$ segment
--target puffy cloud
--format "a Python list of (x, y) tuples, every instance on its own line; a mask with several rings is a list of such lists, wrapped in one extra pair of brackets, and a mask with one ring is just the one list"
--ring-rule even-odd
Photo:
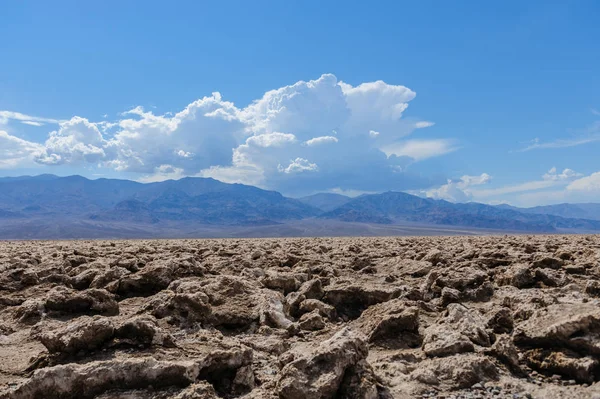
[(491, 180), (491, 176), (486, 173), (482, 173), (481, 175), (477, 176), (472, 176), (466, 175), (461, 177), (460, 182), (462, 188), (465, 188), (473, 186), (486, 184), (490, 182)]
[(51, 132), (49, 137), (45, 144), (45, 148), (43, 152), (37, 155), (36, 159), (37, 163), (53, 165), (68, 163), (97, 163), (106, 157), (104, 149), (107, 144), (97, 126), (84, 118), (75, 117), (70, 120), (62, 123), (61, 122), (59, 130)]
[(289, 154), (292, 153), (298, 142), (295, 135), (275, 132), (255, 135), (246, 139), (245, 143), (233, 149), (232, 164), (228, 166), (212, 166), (199, 172), (197, 176), (206, 177), (211, 177), (229, 183), (243, 183), (266, 187), (269, 180), (267, 177), (279, 172), (280, 165), (289, 159)]
[(253, 146), (265, 148), (272, 147), (281, 147), (287, 144), (296, 142), (296, 137), (292, 134), (273, 132), (275, 133), (267, 133), (254, 136), (248, 138), (247, 143), (248, 145)]
[(291, 161), (289, 165), (285, 168), (278, 164), (278, 171), (288, 174), (292, 173), (311, 172), (318, 171), (318, 167), (315, 163), (311, 163), (307, 160), (302, 158), (297, 158)]
[(336, 143), (339, 141), (336, 137), (332, 136), (322, 136), (320, 137), (316, 137), (309, 140), (304, 143), (308, 146), (313, 146), (330, 143)]
[[(403, 154), (385, 154), (381, 149), (413, 132), (416, 128), (414, 122), (404, 122), (400, 117), (416, 94), (405, 87), (388, 85), (380, 81), (354, 87), (340, 82), (332, 75), (324, 75), (317, 80), (298, 83), (265, 93), (263, 97), (240, 111), (241, 119), (248, 125), (246, 130), (254, 134), (233, 150), (232, 165), (214, 166), (201, 171), (199, 176), (207, 176), (226, 181), (245, 182), (290, 193), (332, 189), (341, 185), (347, 190), (371, 191), (414, 188), (423, 183), (423, 178), (407, 175), (406, 166), (414, 161), (424, 159), (423, 152), (414, 155), (420, 159), (415, 159)], [(448, 152), (447, 147), (437, 153), (430, 151), (428, 157)], [(292, 173), (309, 170), (317, 173)]]
[(418, 161), (446, 154), (457, 150), (458, 148), (453, 140), (443, 139), (434, 139), (432, 140), (408, 140), (395, 143), (384, 146), (382, 149), (387, 155), (406, 156)]
[(583, 176), (583, 174), (575, 172), (574, 170), (568, 168), (563, 170), (562, 173), (558, 173), (556, 167), (552, 167), (547, 173), (542, 176), (543, 180), (560, 181), (572, 180), (577, 178)]
[(449, 180), (446, 184), (434, 189), (421, 191), (420, 194), (430, 198), (446, 200), (452, 202), (467, 202), (473, 200), (473, 195), (470, 189), (470, 187), (482, 185), (489, 183), (491, 180), (491, 176), (486, 173), (482, 173), (481, 175), (475, 176), (465, 175), (457, 180)]
[(321, 133), (327, 133), (339, 128), (347, 121), (351, 114), (348, 108), (344, 94), (334, 75), (327, 74), (314, 81), (300, 81), (292, 85), (267, 92), (262, 98), (254, 102), (242, 111), (243, 118), (248, 124), (251, 131), (255, 133), (290, 132), (303, 141), (307, 140)]
[(376, 81), (377, 82), (364, 83), (354, 87), (346, 83), (340, 82), (340, 86), (346, 99), (347, 106), (350, 111), (350, 116), (345, 124), (346, 128), (357, 132), (362, 131), (366, 132), (373, 130), (388, 134), (393, 134), (393, 129), (397, 128), (403, 113), (408, 108), (408, 103), (416, 97), (416, 93), (406, 87), (397, 85), (389, 85), (382, 81)]
[(30, 142), (9, 134), (5, 131), (0, 131), (0, 169), (12, 168), (26, 164), (33, 163), (33, 157), (42, 150), (43, 146), (39, 144)]
[(379, 132), (387, 137), (388, 143), (409, 134), (415, 129), (414, 124), (402, 122), (401, 118), (410, 101), (417, 95), (405, 86), (393, 85), (380, 81), (361, 84), (355, 87), (343, 82), (339, 82), (333, 74), (325, 74), (318, 79), (306, 82), (301, 81), (289, 86), (267, 92), (263, 97), (244, 109), (241, 113), (251, 130), (256, 133), (279, 131), (293, 133), (299, 140), (306, 141), (316, 136), (327, 135), (333, 130), (346, 137), (369, 134), (371, 130)]
[(175, 152), (179, 157), (188, 158), (190, 158), (194, 156), (194, 154), (190, 152), (187, 152), (183, 150), (180, 150)]
[[(157, 115), (138, 106), (121, 114), (118, 120), (93, 122), (79, 116), (67, 121), (51, 120), (60, 125), (37, 150), (35, 158), (39, 164), (48, 165), (89, 163), (96, 168), (108, 168), (123, 172), (129, 172), (146, 181), (181, 176), (209, 176), (223, 181), (247, 183), (291, 193), (338, 188), (360, 191), (372, 191), (412, 189), (429, 185), (431, 181), (409, 170), (415, 162), (454, 151), (456, 147), (452, 140), (404, 140), (416, 130), (433, 124), (426, 121), (417, 122), (404, 120), (403, 115), (416, 94), (408, 88), (379, 81), (352, 85), (338, 81), (334, 75), (326, 74), (315, 80), (302, 81), (267, 92), (244, 108), (239, 108), (216, 93), (193, 102), (180, 112)], [(51, 121), (12, 113), (11, 118), (34, 123), (47, 123)]]
[[(182, 111), (174, 115), (155, 115), (151, 112), (147, 112), (141, 107), (137, 107), (125, 113), (125, 119), (119, 121), (119, 130), (106, 145), (112, 154), (108, 165), (120, 170), (141, 173), (152, 173), (157, 166), (170, 165), (183, 170), (185, 174), (192, 175), (207, 167), (230, 165), (232, 151), (246, 136), (244, 123), (240, 120), (239, 109), (231, 102), (223, 101), (219, 93), (214, 93), (209, 97), (205, 97), (190, 104)], [(181, 156), (179, 151), (183, 151), (194, 156)], [(178, 156), (174, 157), (175, 152)]]

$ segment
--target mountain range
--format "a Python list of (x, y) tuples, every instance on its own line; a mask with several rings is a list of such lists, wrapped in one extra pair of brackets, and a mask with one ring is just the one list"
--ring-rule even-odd
[(536, 232), (589, 232), (600, 231), (600, 204), (565, 204), (532, 208), (517, 208), (506, 205), (494, 206), (476, 203), (451, 203), (446, 201), (424, 198), (401, 192), (392, 192), (364, 195), (352, 198), (338, 194), (320, 193), (299, 199), (289, 198), (277, 192), (240, 184), (228, 184), (209, 178), (186, 178), (146, 184), (127, 180), (107, 179), (92, 180), (79, 176), (60, 177), (51, 175), (0, 178), (0, 238), (105, 238), (170, 237), (249, 235), (351, 235), (365, 231), (366, 225), (375, 234), (391, 234), (401, 226), (419, 226), (423, 229), (435, 228), (442, 232), (451, 227), (481, 232), (485, 231)]
[(544, 206), (539, 206), (528, 208), (519, 208), (508, 205), (499, 205), (498, 207), (505, 209), (509, 209), (516, 210), (523, 213), (536, 214), (545, 214), (558, 216), (566, 218), (578, 218), (596, 220), (600, 220), (600, 203), (577, 203), (573, 204), (565, 203), (560, 204)]

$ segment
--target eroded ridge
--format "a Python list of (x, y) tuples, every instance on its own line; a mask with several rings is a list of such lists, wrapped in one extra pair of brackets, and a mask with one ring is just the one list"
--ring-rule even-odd
[(532, 236), (256, 239), (204, 240), (38, 242), (0, 242), (0, 398), (338, 398), (600, 398), (600, 236)]

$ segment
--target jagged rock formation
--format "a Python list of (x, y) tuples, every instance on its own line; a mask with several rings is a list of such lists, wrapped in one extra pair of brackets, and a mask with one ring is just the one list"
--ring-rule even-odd
[(251, 398), (255, 399), (469, 397), (478, 398), (600, 398), (600, 236), (547, 236), (214, 240), (38, 242), (0, 242), (0, 398)]

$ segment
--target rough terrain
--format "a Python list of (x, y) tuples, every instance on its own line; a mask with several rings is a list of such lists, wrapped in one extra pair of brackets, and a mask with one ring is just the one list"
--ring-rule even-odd
[(521, 236), (445, 237), (254, 239), (141, 241), (0, 242), (0, 398), (289, 398), (600, 398), (600, 236)]

